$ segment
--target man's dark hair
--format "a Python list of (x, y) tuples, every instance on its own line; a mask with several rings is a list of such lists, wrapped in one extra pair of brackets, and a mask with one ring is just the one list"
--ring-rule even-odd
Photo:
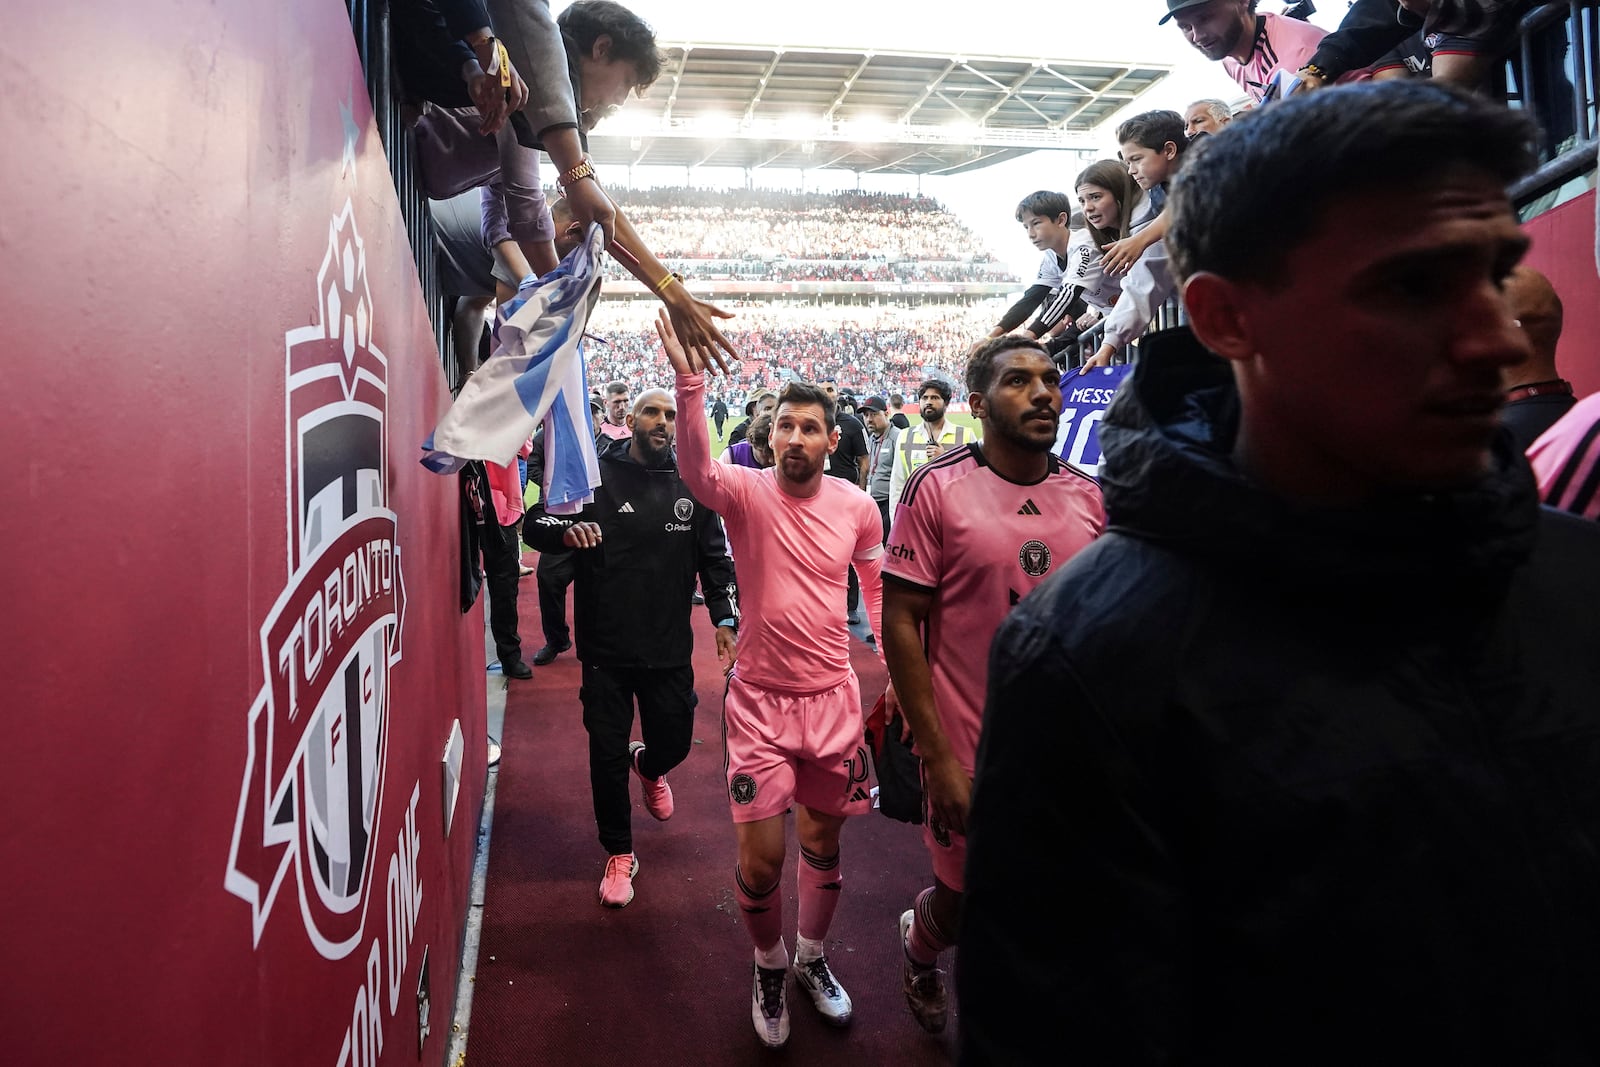
[(1169, 110), (1156, 110), (1139, 114), (1123, 122), (1116, 131), (1118, 145), (1133, 142), (1151, 150), (1160, 151), (1169, 141), (1176, 146), (1178, 154), (1182, 154), (1188, 142), (1185, 120), (1179, 113)]
[(923, 381), (918, 387), (916, 397), (920, 401), (925, 392), (931, 389), (939, 393), (948, 405), (952, 395), (952, 389), (950, 384), (941, 378), (930, 378)]
[(1054, 220), (1062, 214), (1072, 215), (1074, 208), (1074, 203), (1066, 194), (1054, 191), (1040, 190), (1027, 195), (1019, 204), (1015, 213), (1016, 221), (1021, 222), (1024, 214), (1031, 214)]
[(614, 380), (606, 385), (605, 390), (605, 394), (607, 398), (612, 396), (625, 394), (629, 392), (629, 387), (626, 382), (619, 380)]
[(792, 379), (782, 387), (777, 396), (778, 408), (787, 403), (798, 405), (816, 405), (822, 408), (826, 430), (831, 431), (836, 427), (837, 411), (834, 401), (825, 393), (819, 385)]
[(653, 84), (661, 75), (662, 63), (653, 28), (637, 15), (612, 0), (578, 0), (558, 15), (557, 23), (564, 37), (572, 41), (580, 53), (590, 53), (596, 40), (603, 35), (612, 39), (610, 57), (634, 63), (639, 80), (636, 87), (641, 90)]
[(1049, 358), (1047, 350), (1034, 339), (1018, 335), (1004, 335), (984, 341), (969, 357), (965, 371), (965, 384), (969, 393), (987, 394), (992, 382), (995, 364), (999, 356), (1007, 352), (1020, 349), (1034, 351)]
[(890, 405), (897, 410), (905, 404), (905, 400), (902, 394), (896, 392), (889, 394), (888, 398)]
[(1298, 95), (1235, 119), (1222, 132), (1197, 145), (1174, 180), (1167, 207), (1171, 217), (1166, 243), (1180, 279), (1206, 270), (1237, 281), (1265, 284), (1282, 279), (1286, 255), (1318, 229), (1332, 200), (1393, 185), (1398, 174), (1413, 188), (1426, 188), (1439, 177), (1465, 169), (1482, 172), (1507, 185), (1533, 169), (1538, 131), (1524, 115), (1462, 91), (1424, 82), (1396, 81), (1337, 88)]

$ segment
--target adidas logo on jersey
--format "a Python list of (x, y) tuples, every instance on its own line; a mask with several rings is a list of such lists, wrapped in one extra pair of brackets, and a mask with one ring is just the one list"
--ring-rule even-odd
[(630, 514), (635, 513), (635, 509), (632, 507), (631, 502), (626, 502), (618, 509), (618, 513), (628, 513)]
[(1029, 497), (1022, 507), (1018, 509), (1017, 514), (1022, 515), (1041, 515), (1042, 513), (1036, 504)]

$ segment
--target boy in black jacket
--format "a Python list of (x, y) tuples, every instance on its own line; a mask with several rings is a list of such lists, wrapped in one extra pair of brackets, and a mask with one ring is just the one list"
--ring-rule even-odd
[[(671, 817), (674, 799), (664, 776), (690, 752), (695, 695), (691, 660), (693, 641), (689, 615), (697, 575), (717, 632), (718, 658), (731, 665), (739, 616), (734, 572), (720, 518), (696, 501), (679, 478), (673, 447), (676, 412), (672, 395), (660, 389), (642, 392), (626, 419), (632, 438), (604, 443), (599, 457), (602, 482), (592, 503), (574, 518), (548, 514), (540, 504), (529, 513), (524, 536), (539, 551), (574, 549), (576, 653), (583, 666), (581, 697), (589, 740), (591, 786), (600, 841), (609, 855), (599, 892), (602, 905), (621, 908), (631, 901), (638, 862), (633, 852), (627, 775), (630, 768), (640, 778), (646, 807), (658, 821)], [(643, 741), (629, 741), (637, 699)]]

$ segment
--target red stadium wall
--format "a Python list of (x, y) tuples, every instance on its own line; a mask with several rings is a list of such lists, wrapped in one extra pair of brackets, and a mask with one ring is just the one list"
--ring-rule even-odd
[(1526, 263), (1548, 275), (1564, 304), (1564, 330), (1557, 353), (1558, 370), (1573, 383), (1578, 396), (1600, 391), (1600, 283), (1595, 254), (1596, 226), (1596, 193), (1590, 192), (1527, 221), (1524, 228), (1533, 241)]
[[(6, 735), (0, 762), (3, 999), (0, 1061), (9, 1064), (436, 1064), (444, 1061), (485, 771), (483, 614), (459, 612), (458, 484), (418, 466), (419, 444), (449, 400), (343, 5), (336, 0), (14, 1), (0, 58), (0, 125), (7, 206), (0, 218), (0, 320), (6, 324), (5, 473), (0, 478), (0, 698)], [(450, 808), (441, 763), (455, 722), (464, 734), (460, 792)], [(431, 1002), (419, 1010), (424, 955)]]

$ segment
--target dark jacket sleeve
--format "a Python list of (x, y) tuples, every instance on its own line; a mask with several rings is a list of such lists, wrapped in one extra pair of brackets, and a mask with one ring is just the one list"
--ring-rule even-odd
[(1322, 39), (1310, 62), (1326, 71), (1331, 79), (1374, 63), (1418, 30), (1420, 24), (1412, 18), (1401, 19), (1401, 10), (1396, 0), (1356, 0), (1341, 21), (1339, 28)]
[(563, 535), (568, 528), (580, 521), (596, 522), (597, 510), (592, 502), (576, 515), (570, 516), (551, 515), (545, 509), (542, 498), (539, 503), (527, 509), (522, 528), (522, 539), (530, 547), (541, 552), (558, 552), (571, 550), (563, 540)]
[(464, 38), (474, 31), (491, 25), (486, 6), (483, 0), (434, 0), (452, 35), (457, 38)]
[[(1164, 1064), (1181, 1058), (1186, 1023), (1183, 903), (1176, 866), (1163, 838), (1152, 790), (1125, 749), (1118, 730), (1097, 705), (1056, 639), (1053, 621), (1021, 610), (1003, 625), (992, 644), (986, 705), (970, 815), (960, 965), (957, 970), (963, 1066), (1073, 1063)], [(1037, 909), (1018, 906), (1026, 885), (1051, 886), (1051, 918), (1043, 922)], [(1060, 1026), (1042, 1025), (1040, 1020), (1072, 1020)]]
[(722, 520), (716, 513), (701, 507), (696, 531), (700, 584), (708, 613), (714, 626), (731, 617), (737, 622), (740, 616), (734, 565), (729, 552)]
[(1045, 299), (1051, 291), (1050, 285), (1036, 284), (1029, 287), (1024, 293), (1002, 316), (998, 326), (1002, 332), (1009, 332), (1026, 321), (1033, 312)]

